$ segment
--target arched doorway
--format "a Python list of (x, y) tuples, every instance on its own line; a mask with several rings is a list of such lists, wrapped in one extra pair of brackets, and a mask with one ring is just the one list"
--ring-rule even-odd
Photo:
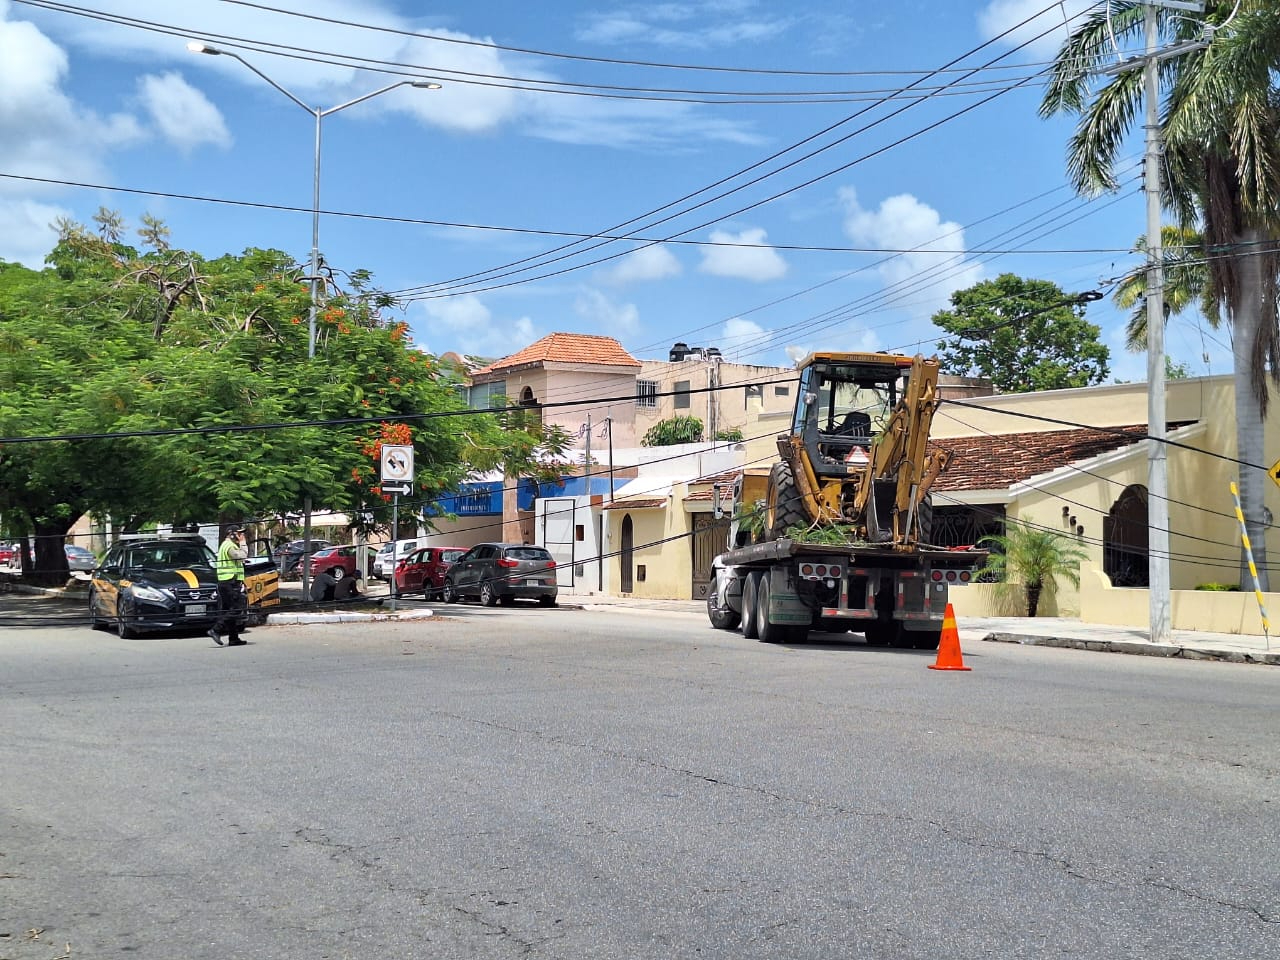
[(1148, 493), (1145, 486), (1136, 483), (1124, 489), (1103, 520), (1103, 568), (1115, 587), (1149, 587), (1149, 544)]
[(627, 514), (623, 519), (621, 529), (620, 566), (620, 592), (626, 594), (633, 592), (634, 584), (634, 561), (633, 524), (631, 516)]

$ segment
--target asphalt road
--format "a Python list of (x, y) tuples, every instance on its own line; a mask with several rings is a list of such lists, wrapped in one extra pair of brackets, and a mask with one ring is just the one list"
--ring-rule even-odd
[(127, 641), (52, 617), (54, 606), (0, 596), (0, 958), (665, 958), (1257, 958), (1280, 955), (1280, 742), (1276, 736), (1280, 670), (993, 644), (964, 650), (971, 673), (927, 671), (934, 655), (831, 642), (780, 648), (710, 629), (700, 616), (654, 612), (442, 607), (445, 620), (257, 628), (244, 648), (214, 648), (204, 636), (174, 635)]

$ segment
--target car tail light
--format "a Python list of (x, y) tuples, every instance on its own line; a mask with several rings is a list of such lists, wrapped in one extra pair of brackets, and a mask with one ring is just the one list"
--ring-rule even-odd
[(505, 557), (501, 557), (496, 560), (497, 566), (505, 568), (513, 568), (519, 565), (517, 560)]
[(943, 581), (943, 571), (934, 569), (931, 574), (931, 579), (937, 582)]
[(556, 567), (556, 561), (548, 561), (546, 564), (546, 568), (549, 570), (554, 570)]
[(841, 574), (841, 568), (837, 565), (833, 565), (828, 568), (828, 576), (832, 578), (839, 578)]

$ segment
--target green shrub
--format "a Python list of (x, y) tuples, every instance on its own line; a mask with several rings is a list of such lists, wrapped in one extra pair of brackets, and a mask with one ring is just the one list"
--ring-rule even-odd
[(1204, 583), (1196, 586), (1195, 589), (1199, 591), (1226, 592), (1239, 592), (1240, 588), (1238, 584)]

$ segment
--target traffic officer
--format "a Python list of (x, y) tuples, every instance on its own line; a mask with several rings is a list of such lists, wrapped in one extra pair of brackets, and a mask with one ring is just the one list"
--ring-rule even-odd
[(245, 575), (244, 561), (248, 554), (247, 548), (243, 545), (243, 528), (237, 525), (229, 527), (217, 555), (216, 571), (218, 580), (218, 620), (207, 633), (219, 647), (223, 644), (221, 633), (228, 633), (227, 645), (242, 645), (246, 643), (239, 635), (239, 620), (241, 612), (246, 608)]

